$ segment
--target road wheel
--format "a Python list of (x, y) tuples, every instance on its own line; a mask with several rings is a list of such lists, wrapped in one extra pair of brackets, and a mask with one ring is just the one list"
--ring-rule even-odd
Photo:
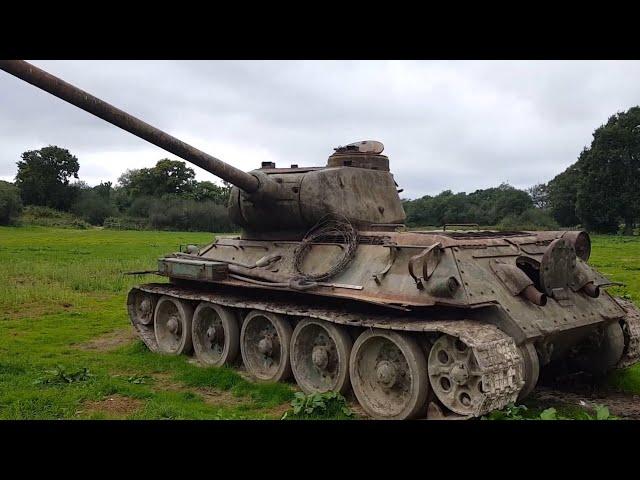
[(291, 344), (291, 362), (293, 374), (300, 388), (306, 393), (320, 393), (330, 391), (345, 393), (349, 385), (349, 358), (352, 346), (352, 341), (345, 329), (329, 322), (309, 318), (305, 318), (298, 323), (293, 332)]
[(415, 339), (402, 333), (377, 329), (363, 331), (354, 344), (350, 359), (350, 370), (351, 382), (355, 395), (363, 409), (371, 416), (378, 419), (410, 419), (426, 413), (426, 402), (429, 390), (429, 380), (427, 374), (427, 363), (422, 349)]
[(287, 320), (281, 315), (257, 310), (253, 310), (246, 316), (241, 329), (240, 340), (242, 358), (247, 371), (259, 380), (275, 382), (288, 379), (291, 375), (290, 356), (289, 352), (292, 330)]
[(534, 389), (537, 383), (539, 377), (540, 369), (538, 355), (534, 346), (532, 343), (528, 343), (519, 347), (519, 351), (522, 357), (524, 385), (518, 396), (518, 401), (525, 399)]
[(154, 330), (159, 352), (174, 355), (187, 354), (192, 351), (191, 332), (191, 325), (193, 314), (193, 308), (188, 302), (175, 298), (167, 296), (162, 296), (158, 301), (155, 312), (154, 319)]
[(236, 313), (233, 309), (221, 306), (208, 302), (200, 302), (194, 312), (192, 324), (192, 337), (195, 356), (204, 364), (217, 367), (232, 363), (238, 355), (240, 348), (240, 333)]

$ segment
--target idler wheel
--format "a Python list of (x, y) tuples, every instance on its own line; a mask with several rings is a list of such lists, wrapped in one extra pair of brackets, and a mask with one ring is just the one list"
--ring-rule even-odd
[(293, 332), (291, 343), (291, 365), (294, 376), (299, 387), (306, 393), (320, 393), (330, 391), (345, 393), (349, 385), (349, 359), (352, 347), (352, 340), (344, 328), (325, 321), (308, 318), (304, 318), (298, 323)]
[(397, 420), (413, 418), (426, 413), (426, 402), (429, 390), (429, 380), (427, 374), (427, 363), (423, 350), (414, 338), (402, 333), (377, 329), (370, 329), (363, 332), (354, 343), (350, 358), (349, 367), (352, 385), (355, 395), (363, 409), (371, 416), (378, 419), (393, 419)]
[(154, 311), (157, 299), (155, 295), (150, 294), (143, 292), (138, 292), (135, 296), (135, 311), (137, 323), (148, 326), (153, 323), (154, 315)]
[(472, 350), (469, 346), (457, 338), (447, 335), (441, 335), (433, 345), (430, 351), (428, 361), (428, 370), (431, 386), (438, 399), (450, 410), (461, 415), (472, 415), (479, 404), (484, 400), (485, 396), (483, 392), (482, 377)]
[(240, 334), (237, 317), (234, 310), (207, 302), (200, 302), (194, 313), (192, 325), (192, 336), (195, 355), (204, 364), (217, 367), (232, 363), (236, 358), (240, 349)]
[(128, 295), (127, 306), (129, 315), (131, 322), (139, 337), (151, 351), (157, 351), (158, 349), (154, 331), (154, 314), (158, 298), (157, 295), (149, 293), (136, 289), (131, 289)]
[(159, 352), (174, 355), (187, 354), (191, 352), (192, 348), (191, 334), (192, 326), (193, 309), (191, 305), (185, 301), (175, 298), (167, 296), (162, 296), (158, 301), (155, 312), (154, 319), (154, 330)]
[(242, 359), (248, 372), (259, 380), (275, 382), (285, 380), (291, 375), (290, 348), (292, 330), (287, 320), (282, 315), (256, 310), (252, 310), (246, 317), (243, 323), (240, 335), (240, 343)]

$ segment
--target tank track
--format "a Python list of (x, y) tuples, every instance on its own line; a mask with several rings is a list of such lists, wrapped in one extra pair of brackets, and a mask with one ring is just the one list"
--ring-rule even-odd
[(472, 348), (482, 374), (482, 381), (485, 398), (475, 411), (473, 416), (481, 416), (493, 410), (502, 408), (511, 403), (516, 401), (518, 394), (524, 385), (524, 380), (521, 357), (515, 344), (511, 338), (500, 332), (503, 338), (487, 342), (478, 343)]
[[(375, 328), (422, 333), (437, 333), (451, 335), (466, 343), (473, 351), (477, 366), (477, 373), (481, 375), (484, 398), (477, 405), (470, 417), (478, 417), (486, 414), (493, 410), (502, 408), (515, 401), (524, 385), (523, 359), (513, 339), (493, 325), (467, 320), (422, 320), (411, 317), (404, 318), (400, 315), (369, 314), (365, 317), (360, 314), (326, 306), (320, 307), (314, 304), (299, 302), (289, 302), (261, 297), (253, 298), (225, 292), (205, 291), (167, 284), (146, 284), (133, 288), (129, 293), (128, 305), (130, 309), (136, 292), (140, 291), (160, 295), (166, 295), (192, 301), (205, 301), (224, 306), (246, 309), (255, 309), (292, 316), (310, 317), (339, 324), (367, 328)], [(129, 315), (134, 327), (140, 337), (151, 350), (155, 351), (154, 340), (148, 331), (133, 322), (133, 316)]]
[(625, 349), (622, 357), (615, 368), (625, 368), (640, 362), (640, 310), (630, 301), (619, 298), (615, 298), (616, 302), (622, 307), (626, 314), (622, 325), (625, 338)]

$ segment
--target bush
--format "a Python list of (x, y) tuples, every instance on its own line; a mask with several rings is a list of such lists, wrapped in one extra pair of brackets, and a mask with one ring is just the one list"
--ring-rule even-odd
[(123, 230), (150, 230), (150, 224), (148, 218), (139, 218), (123, 216), (124, 217), (108, 217), (104, 220), (103, 224), (104, 228)]
[(211, 201), (201, 202), (190, 200), (165, 198), (160, 202), (155, 203), (150, 207), (149, 220), (152, 228), (162, 230), (195, 231), (218, 232), (230, 232), (236, 230), (229, 219), (226, 208)]
[(126, 210), (127, 217), (140, 218), (149, 217), (150, 210), (155, 204), (156, 206), (163, 201), (158, 198), (147, 196), (141, 196), (134, 199), (130, 205)]
[(115, 207), (110, 203), (109, 199), (105, 198), (95, 191), (87, 189), (81, 192), (78, 199), (72, 206), (72, 212), (86, 221), (93, 225), (103, 225), (105, 219), (115, 214)]
[(0, 225), (9, 225), (15, 223), (22, 211), (22, 202), (21, 202), (19, 189), (14, 185), (8, 182), (0, 181)]
[(25, 207), (21, 218), (21, 222), (26, 225), (33, 225), (66, 228), (72, 228), (85, 229), (91, 227), (86, 222), (69, 213), (56, 210), (48, 207), (30, 205)]
[(322, 393), (315, 393), (306, 395), (301, 392), (296, 392), (291, 403), (292, 408), (283, 414), (282, 419), (348, 419), (353, 417), (353, 413), (348, 406), (345, 398), (339, 393), (330, 391)]
[(556, 230), (560, 228), (558, 224), (549, 213), (543, 210), (534, 208), (526, 210), (519, 215), (506, 215), (498, 225), (498, 229), (503, 230)]

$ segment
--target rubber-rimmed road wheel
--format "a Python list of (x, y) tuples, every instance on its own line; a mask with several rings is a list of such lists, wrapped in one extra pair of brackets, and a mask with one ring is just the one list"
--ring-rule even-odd
[(423, 350), (415, 339), (404, 333), (375, 329), (365, 331), (355, 340), (350, 359), (350, 370), (351, 382), (355, 395), (363, 409), (371, 416), (378, 419), (392, 419), (397, 420), (414, 418), (426, 412), (426, 402), (429, 390), (429, 381), (427, 373), (427, 364)]
[(349, 386), (349, 359), (352, 346), (352, 341), (345, 328), (325, 321), (309, 318), (303, 318), (296, 326), (293, 332), (291, 343), (291, 363), (293, 374), (299, 387), (306, 393), (320, 393), (331, 391), (345, 393)]
[(192, 326), (192, 337), (194, 352), (199, 361), (210, 366), (221, 366), (232, 363), (238, 355), (240, 348), (240, 334), (236, 312), (232, 309), (204, 301), (199, 303), (193, 315)]
[(154, 318), (154, 330), (159, 352), (174, 355), (187, 354), (192, 351), (191, 332), (191, 325), (193, 313), (193, 309), (191, 305), (185, 301), (168, 296), (162, 296), (157, 303)]
[(533, 391), (538, 381), (540, 369), (538, 356), (533, 343), (528, 343), (519, 347), (519, 351), (523, 359), (523, 376), (525, 383), (518, 396), (518, 400), (523, 400)]
[(244, 365), (248, 372), (259, 380), (276, 382), (285, 380), (291, 376), (290, 355), (290, 346), (292, 330), (288, 322), (283, 316), (273, 313), (257, 310), (253, 310), (246, 316), (241, 329), (240, 338), (241, 353)]

